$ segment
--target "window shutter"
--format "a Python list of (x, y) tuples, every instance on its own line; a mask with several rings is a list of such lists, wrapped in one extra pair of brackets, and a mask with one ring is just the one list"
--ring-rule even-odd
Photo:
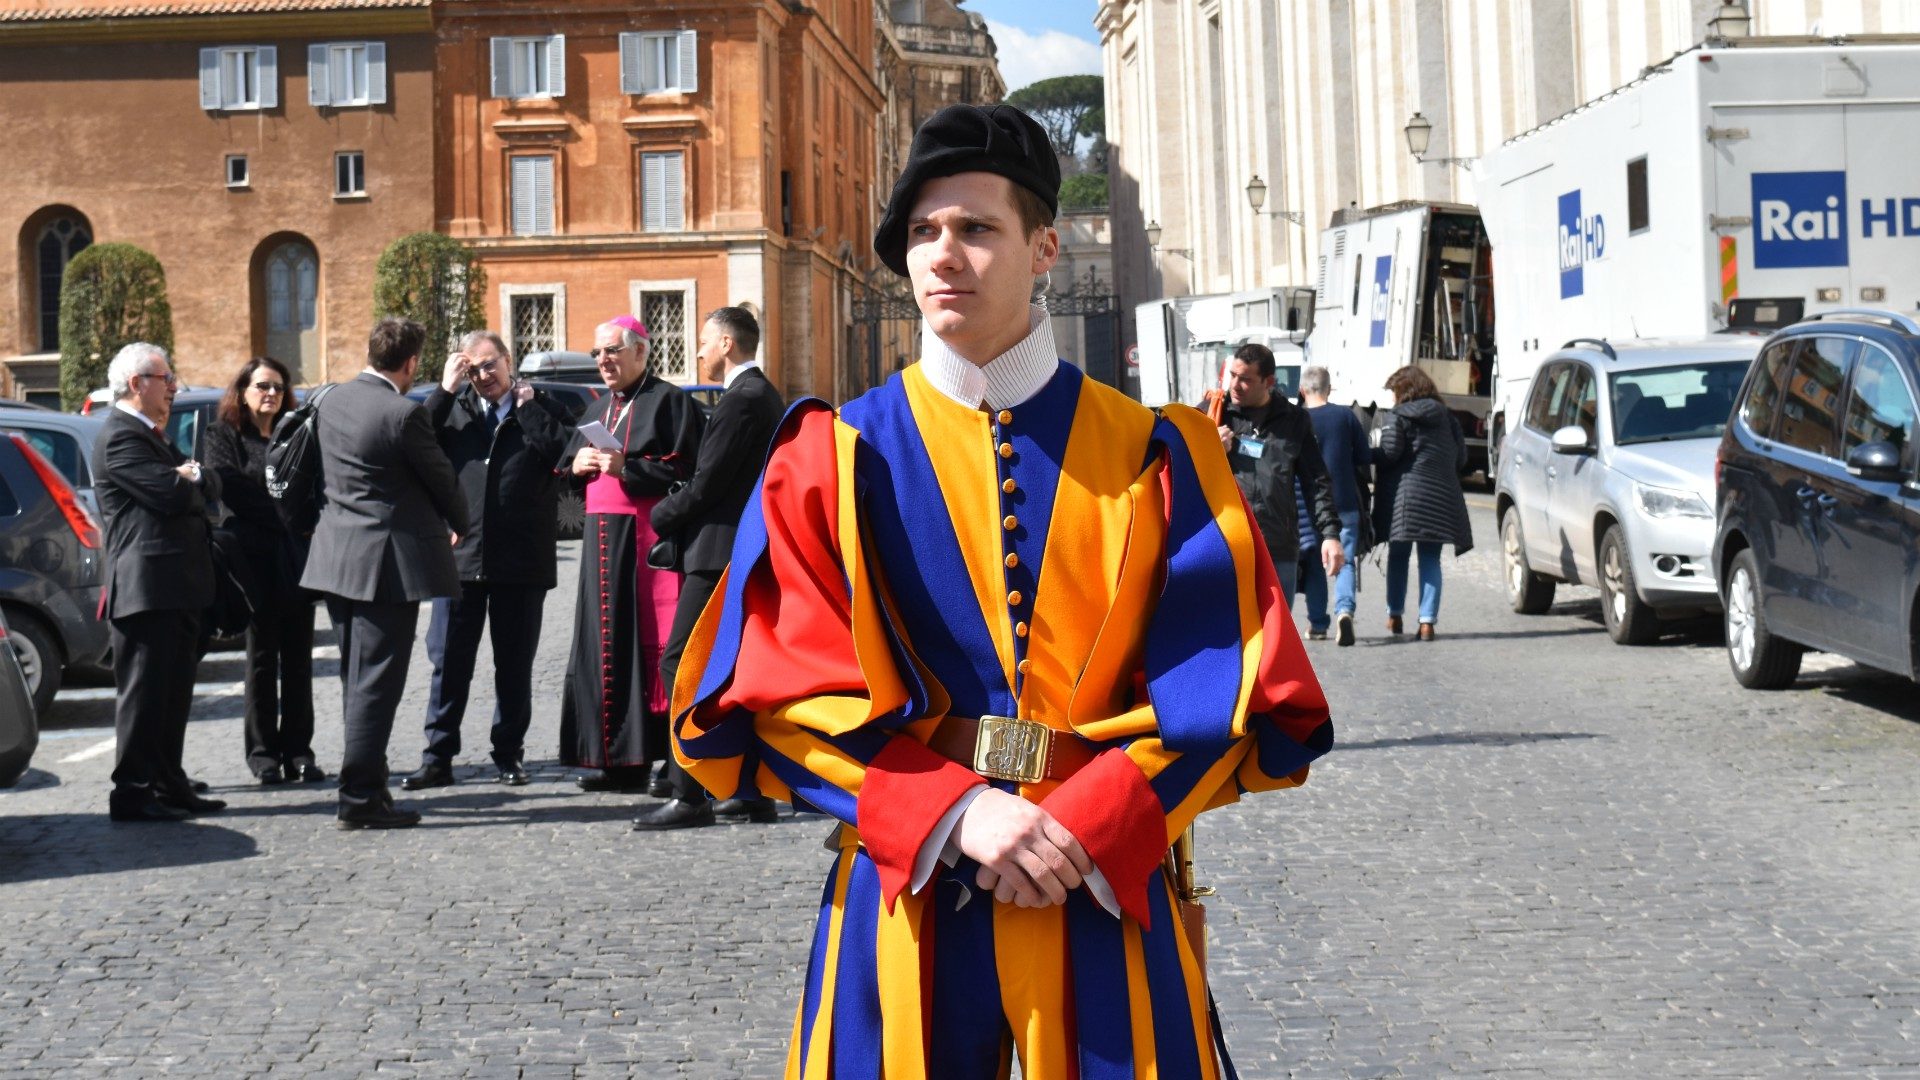
[(384, 42), (369, 42), (366, 46), (366, 73), (369, 104), (384, 104), (387, 100), (387, 80), (385, 49)]
[(308, 45), (309, 104), (318, 107), (323, 107), (331, 104), (329, 81), (329, 55), (328, 46), (321, 44)]
[(491, 93), (493, 97), (502, 98), (511, 96), (511, 40), (503, 37), (493, 37), (491, 41)]
[(684, 153), (662, 154), (664, 180), (663, 187), (664, 212), (663, 217), (663, 228), (667, 231), (683, 231), (685, 226), (684, 173)]
[(619, 36), (621, 83), (622, 94), (635, 95), (644, 93), (641, 82), (641, 35), (633, 32), (622, 32)]
[(216, 48), (201, 48), (199, 54), (200, 103), (203, 109), (217, 111), (220, 107), (220, 51)]
[(261, 46), (256, 50), (258, 86), (258, 106), (263, 109), (271, 109), (278, 106), (277, 46)]
[(664, 183), (662, 154), (643, 154), (642, 196), (643, 208), (643, 231), (660, 231), (663, 227), (663, 191)]
[(697, 66), (697, 31), (687, 30), (678, 34), (679, 64), (679, 90), (688, 93), (696, 93), (698, 89)]
[(548, 58), (550, 95), (555, 98), (565, 97), (565, 35), (551, 35), (548, 40)]
[(533, 221), (535, 235), (550, 235), (554, 233), (554, 206), (553, 173), (554, 158), (549, 155), (532, 159), (534, 166), (533, 200), (534, 204)]
[(510, 231), (515, 235), (528, 235), (532, 230), (532, 218), (533, 194), (532, 173), (533, 159), (525, 157), (512, 158), (512, 202)]

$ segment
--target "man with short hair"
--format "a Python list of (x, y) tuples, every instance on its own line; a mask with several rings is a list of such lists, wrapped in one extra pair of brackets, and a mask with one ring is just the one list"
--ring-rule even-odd
[(427, 331), (412, 319), (382, 318), (370, 333), (367, 368), (329, 393), (319, 405), (317, 431), (325, 502), (315, 529), (300, 587), (327, 595), (328, 611), (339, 634), (345, 744), (340, 773), (338, 820), (341, 828), (403, 828), (419, 823), (418, 812), (396, 808), (388, 788), (387, 750), (394, 717), (404, 689), (422, 600), (455, 595), (460, 589), (451, 546), (468, 528), (468, 509), (448, 458), (437, 443), (426, 411), (405, 396), (417, 372)]
[(1338, 541), (1339, 521), (1312, 426), (1304, 410), (1274, 393), (1276, 364), (1273, 353), (1266, 346), (1253, 341), (1237, 348), (1224, 371), (1229, 399), (1217, 431), (1238, 486), (1249, 503), (1289, 604), (1296, 589), (1301, 526), (1295, 501), (1295, 476), (1300, 477), (1313, 525), (1322, 539), (1320, 557), (1328, 572), (1336, 575), (1346, 559)]
[(567, 450), (572, 482), (585, 490), (586, 514), (572, 644), (560, 714), (560, 762), (586, 769), (575, 782), (584, 791), (647, 791), (653, 764), (668, 756), (668, 693), (659, 673), (679, 595), (680, 574), (648, 564), (658, 537), (651, 526), (650, 512), (678, 484), (691, 477), (702, 431), (701, 416), (689, 394), (651, 374), (651, 341), (643, 322), (623, 314), (596, 327), (593, 356), (608, 393), (589, 406), (580, 421), (599, 424), (608, 445), (597, 445), (577, 433)]
[(426, 642), (433, 668), (421, 768), (401, 780), (404, 790), (418, 790), (454, 784), (452, 762), (461, 750), (460, 725), (467, 704), (483, 629), (491, 628), (495, 697), (490, 753), (501, 783), (518, 786), (530, 781), (524, 762), (524, 739), (531, 720), (532, 675), (545, 595), (556, 583), (557, 505), (561, 482), (554, 469), (573, 434), (572, 419), (562, 403), (514, 377), (507, 347), (497, 332), (482, 329), (467, 334), (424, 407), (459, 482), (469, 513), (470, 525), (452, 551), (461, 584), (455, 596), (434, 598)]
[[(1345, 559), (1332, 575), (1333, 613), (1328, 612), (1329, 575), (1319, 560), (1303, 555), (1299, 562), (1300, 585), (1308, 612), (1310, 639), (1325, 639), (1331, 627), (1336, 644), (1343, 647), (1355, 644), (1354, 620), (1359, 558), (1366, 553), (1361, 543), (1367, 484), (1362, 471), (1371, 465), (1371, 449), (1366, 429), (1349, 406), (1329, 404), (1330, 375), (1326, 367), (1312, 364), (1302, 371), (1301, 393), (1325, 470), (1340, 523), (1338, 537)], [(1299, 502), (1304, 504), (1304, 485), (1299, 484)]]
[[(684, 579), (660, 673), (663, 686), (672, 687), (686, 642), (729, 560), (739, 520), (760, 473), (770, 440), (784, 410), (782, 397), (754, 358), (761, 332), (756, 318), (743, 307), (722, 307), (709, 315), (701, 328), (696, 364), (702, 381), (723, 383), (725, 390), (706, 423), (692, 479), (654, 505), (649, 518), (657, 535), (676, 538), (682, 547)], [(731, 798), (714, 805), (699, 784), (669, 755), (665, 770), (672, 797), (635, 820), (635, 829), (652, 830), (690, 827), (714, 823), (717, 816), (769, 823), (777, 814), (771, 798)]]
[(121, 348), (109, 364), (108, 379), (114, 402), (95, 446), (97, 500), (104, 520), (105, 575), (99, 611), (109, 622), (116, 689), (116, 758), (108, 812), (115, 822), (165, 822), (225, 809), (224, 801), (200, 797), (183, 770), (184, 737), (197, 667), (200, 616), (215, 596), (207, 504), (221, 494), (217, 475), (184, 456), (167, 437), (166, 429), (178, 383), (163, 349), (145, 342)]
[(1058, 261), (1058, 163), (1044, 130), (1014, 107), (951, 105), (922, 125), (874, 238), (882, 263), (909, 280), (923, 317), (920, 361), (840, 409), (809, 400), (789, 410), (738, 529), (730, 564), (688, 644), (674, 689), (678, 760), (715, 794), (774, 795), (839, 819), (788, 1075), (1001, 1078), (1012, 1060), (1033, 1080), (1099, 1075), (1214, 1076), (1220, 1068), (1203, 967), (1180, 919), (1164, 856), (1198, 813), (1252, 791), (1294, 786), (1332, 741), (1326, 705), (1208, 420), (1179, 404), (1156, 414), (1058, 359), (1045, 309), (1030, 303), (1036, 281)]

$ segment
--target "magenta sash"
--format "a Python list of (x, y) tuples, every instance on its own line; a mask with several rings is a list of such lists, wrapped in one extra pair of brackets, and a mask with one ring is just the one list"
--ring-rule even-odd
[(590, 514), (618, 514), (634, 516), (636, 596), (638, 612), (638, 642), (648, 678), (648, 709), (657, 714), (665, 714), (669, 708), (669, 695), (659, 675), (661, 661), (673, 621), (681, 586), (681, 575), (671, 571), (656, 570), (647, 565), (648, 552), (658, 539), (650, 523), (650, 511), (660, 501), (659, 497), (633, 498), (617, 477), (601, 475), (588, 484), (585, 492), (586, 512)]

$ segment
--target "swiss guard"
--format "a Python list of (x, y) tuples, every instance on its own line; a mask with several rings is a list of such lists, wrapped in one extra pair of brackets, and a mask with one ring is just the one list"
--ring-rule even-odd
[(1045, 307), (1029, 301), (1058, 256), (1058, 164), (1043, 129), (1017, 108), (952, 105), (919, 129), (874, 241), (883, 263), (910, 281), (923, 318), (920, 361), (839, 410), (809, 399), (788, 411), (738, 533), (730, 567), (689, 643), (674, 692), (676, 754), (714, 794), (770, 795), (839, 819), (786, 1073), (793, 1078), (1006, 1078), (1015, 1058), (1028, 1080), (1231, 1077), (1172, 850), (1198, 814), (1251, 792), (1296, 786), (1333, 742), (1329, 711), (1211, 422), (1184, 405), (1148, 410), (1058, 358)]

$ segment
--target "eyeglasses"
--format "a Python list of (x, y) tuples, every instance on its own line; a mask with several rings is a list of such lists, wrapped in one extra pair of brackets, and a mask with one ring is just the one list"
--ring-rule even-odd
[(613, 356), (623, 351), (629, 346), (623, 345), (603, 347), (597, 347), (591, 350), (589, 354), (591, 359), (597, 360), (603, 355)]
[(470, 364), (469, 371), (474, 375), (490, 375), (498, 369), (499, 361), (491, 360), (481, 363)]
[(165, 373), (139, 373), (132, 378), (154, 378), (163, 379), (167, 385), (172, 386), (178, 385), (178, 377), (170, 371)]
[(263, 394), (272, 393), (284, 393), (286, 388), (284, 384), (272, 382), (257, 382), (252, 385), (252, 389)]

